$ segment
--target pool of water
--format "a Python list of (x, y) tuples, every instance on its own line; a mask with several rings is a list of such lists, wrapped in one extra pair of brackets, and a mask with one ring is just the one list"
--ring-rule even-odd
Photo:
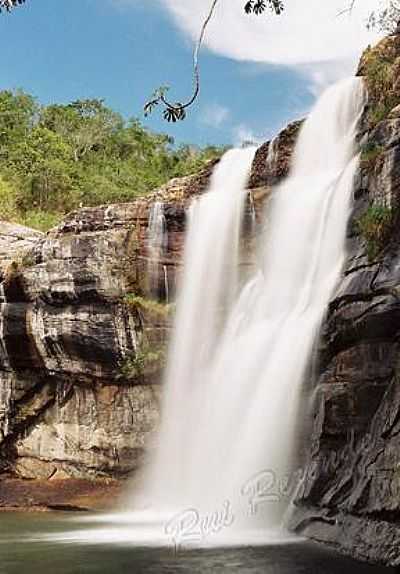
[(74, 538), (62, 542), (64, 531), (79, 531), (83, 526), (76, 517), (72, 520), (67, 515), (29, 514), (0, 514), (0, 574), (161, 574), (206, 574), (210, 573), (277, 574), (392, 574), (394, 570), (357, 562), (327, 550), (315, 544), (304, 542), (257, 547), (175, 551), (174, 549), (142, 548), (126, 544), (100, 544), (80, 543)]

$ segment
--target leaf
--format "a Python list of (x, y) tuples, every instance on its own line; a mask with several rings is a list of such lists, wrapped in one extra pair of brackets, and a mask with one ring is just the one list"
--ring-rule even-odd
[(0, 0), (0, 12), (4, 10), (8, 12), (10, 12), (12, 8), (13, 8), (24, 3), (26, 1), (24, 0)]
[(249, 0), (245, 5), (244, 9), (247, 15), (253, 13), (257, 15), (264, 13), (268, 5), (272, 11), (274, 11), (278, 16), (282, 13), (284, 9), (284, 5), (283, 0)]
[(160, 100), (154, 100), (147, 102), (144, 107), (144, 116), (147, 117), (149, 116), (160, 103)]
[(266, 8), (266, 5), (265, 0), (257, 0), (254, 5), (253, 10), (253, 12), (257, 15), (258, 15), (264, 12)]
[(252, 13), (253, 9), (253, 0), (249, 0), (245, 5), (244, 9), (246, 13), (247, 14), (248, 14)]
[(167, 106), (164, 111), (163, 114), (164, 119), (170, 122), (176, 123), (177, 121), (181, 121), (185, 119), (186, 115), (186, 113), (184, 109), (180, 103), (175, 103), (174, 107), (170, 106)]

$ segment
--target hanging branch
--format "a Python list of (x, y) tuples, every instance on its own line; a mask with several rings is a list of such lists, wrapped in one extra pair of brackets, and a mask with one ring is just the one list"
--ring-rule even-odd
[(340, 11), (339, 10), (338, 16), (343, 16), (341, 15), (347, 14), (351, 15), (353, 11), (356, 1), (357, 0), (351, 0), (350, 4), (345, 8)]
[[(376, 28), (381, 31), (390, 34), (400, 33), (400, 0), (386, 0), (386, 7), (381, 9), (380, 11), (374, 11), (370, 13), (366, 25), (367, 29), (371, 30)], [(352, 15), (357, 0), (351, 0), (348, 6), (339, 12), (338, 17), (347, 14)]]
[(391, 0), (385, 8), (371, 13), (367, 25), (368, 29), (373, 29), (377, 28), (379, 30), (389, 34), (400, 34), (400, 0)]
[(0, 0), (0, 12), (5, 11), (9, 12), (15, 7), (24, 3), (26, 1), (24, 0)]
[(149, 115), (157, 105), (161, 103), (164, 104), (165, 108), (163, 115), (166, 120), (174, 122), (185, 119), (186, 115), (186, 109), (192, 105), (199, 95), (200, 89), (199, 54), (202, 45), (207, 27), (214, 13), (217, 4), (219, 0), (213, 0), (210, 10), (202, 26), (200, 36), (195, 48), (193, 59), (194, 81), (194, 91), (192, 97), (184, 104), (177, 102), (173, 104), (166, 99), (166, 94), (169, 88), (165, 86), (158, 88), (153, 95), (152, 100), (145, 104), (144, 111), (145, 116)]
[[(199, 55), (204, 39), (207, 28), (213, 16), (219, 0), (213, 0), (208, 14), (202, 26), (199, 38), (196, 44), (194, 52), (193, 61), (194, 89), (192, 97), (185, 103), (178, 102), (174, 103), (170, 102), (166, 96), (169, 86), (161, 86), (154, 92), (151, 99), (144, 105), (144, 115), (147, 117), (160, 104), (164, 106), (163, 117), (169, 122), (177, 122), (185, 119), (186, 115), (186, 109), (193, 105), (197, 98), (200, 92), (200, 82)], [(264, 12), (268, 6), (278, 15), (282, 13), (284, 6), (282, 0), (250, 0), (245, 3), (244, 9), (247, 15), (253, 13), (258, 15)]]

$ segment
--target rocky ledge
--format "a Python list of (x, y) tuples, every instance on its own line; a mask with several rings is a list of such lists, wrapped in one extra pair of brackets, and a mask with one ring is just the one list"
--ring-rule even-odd
[[(205, 190), (214, 166), (211, 164), (198, 175), (174, 180), (147, 197), (131, 203), (81, 209), (71, 214), (56, 228), (45, 235), (21, 227), (3, 223), (0, 229), (0, 261), (1, 265), (0, 306), (0, 476), (40, 480), (42, 494), (44, 481), (48, 481), (51, 494), (53, 480), (123, 479), (140, 465), (144, 446), (158, 421), (160, 376), (173, 306), (167, 300), (173, 298), (181, 260), (188, 207), (193, 198)], [(252, 177), (254, 183), (247, 209), (255, 204), (257, 212), (274, 179), (288, 169), (290, 152), (285, 131), (281, 138), (285, 150), (278, 162), (271, 161), (267, 174), (255, 161)], [(149, 244), (149, 220), (157, 202), (162, 202), (166, 244), (162, 251), (154, 253)], [(0, 507), (11, 501), (10, 486), (5, 496), (0, 489)], [(268, 142), (257, 157), (268, 152)], [(289, 129), (291, 141), (297, 128)]]

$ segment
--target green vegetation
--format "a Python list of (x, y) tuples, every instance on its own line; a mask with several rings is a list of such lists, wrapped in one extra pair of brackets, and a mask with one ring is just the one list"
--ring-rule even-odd
[(66, 213), (79, 207), (132, 200), (149, 192), (172, 178), (195, 173), (208, 161), (220, 156), (223, 150), (215, 147), (200, 149), (187, 146), (174, 148), (172, 139), (165, 135), (150, 133), (135, 119), (127, 121), (107, 107), (101, 100), (80, 100), (67, 105), (40, 106), (33, 97), (22, 92), (1, 91), (0, 96), (0, 218), (44, 230), (56, 225)]
[(400, 55), (398, 41), (388, 38), (383, 41), (375, 48), (369, 48), (364, 54), (361, 67), (361, 72), (365, 77), (369, 95), (370, 108), (368, 116), (370, 127), (373, 127), (386, 118), (392, 109), (400, 104), (400, 95), (397, 85), (397, 81), (400, 70)]
[(155, 319), (167, 319), (171, 311), (171, 310), (175, 308), (175, 304), (167, 304), (156, 301), (152, 299), (147, 299), (143, 297), (132, 294), (127, 294), (124, 298), (124, 302), (132, 309), (145, 312), (151, 317)]
[(150, 345), (148, 341), (144, 341), (140, 347), (140, 348), (126, 356), (121, 366), (121, 377), (129, 381), (133, 380), (142, 382), (147, 377), (158, 374), (165, 365), (166, 357), (166, 350), (162, 347), (157, 347)]
[(374, 168), (378, 159), (384, 151), (383, 147), (375, 143), (369, 142), (362, 148), (361, 153), (361, 160), (363, 167), (370, 171)]
[(383, 205), (370, 205), (357, 221), (357, 228), (366, 241), (368, 258), (370, 261), (374, 260), (384, 247), (389, 236), (392, 226), (395, 214), (395, 210)]
[[(122, 363), (120, 372), (123, 379), (130, 381), (142, 381), (147, 377), (159, 374), (165, 366), (166, 360), (166, 352), (165, 345), (150, 340), (146, 334), (146, 329), (141, 342), (138, 348), (125, 357)], [(124, 298), (124, 303), (131, 309), (137, 311), (140, 315), (142, 320), (146, 320), (153, 324), (167, 320), (171, 312), (175, 308), (174, 304), (164, 304), (157, 301), (132, 294), (127, 294)]]

